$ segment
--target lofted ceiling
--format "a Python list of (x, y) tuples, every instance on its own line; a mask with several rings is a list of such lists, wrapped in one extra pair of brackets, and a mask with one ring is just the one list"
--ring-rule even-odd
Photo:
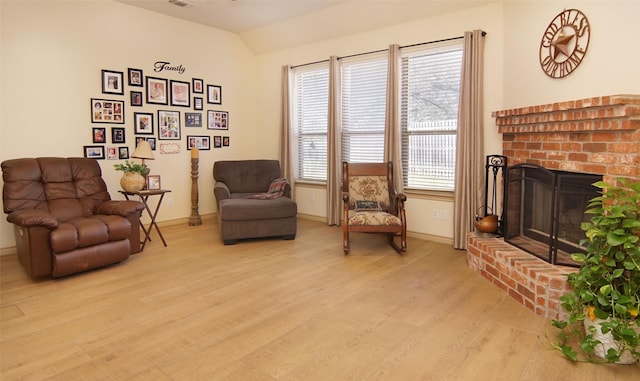
[(362, 32), (481, 5), (496, 0), (317, 0), (115, 0), (115, 1), (155, 12), (238, 34), (253, 51), (258, 54), (288, 48), (299, 45)]

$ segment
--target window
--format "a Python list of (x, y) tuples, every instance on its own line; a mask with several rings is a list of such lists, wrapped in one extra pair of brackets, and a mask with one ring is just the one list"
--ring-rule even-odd
[(388, 58), (386, 52), (382, 54), (377, 53), (342, 59), (341, 64), (341, 93), (342, 100), (341, 107), (342, 129), (342, 160), (350, 162), (379, 162), (384, 160), (384, 138), (386, 103), (387, 75)]
[(328, 84), (329, 72), (328, 62), (319, 64), (303, 66), (293, 69), (294, 85), (292, 101), (293, 108), (292, 125), (296, 135), (297, 147), (297, 180), (326, 181), (327, 173)]
[(456, 142), (459, 95), (462, 60), (462, 44), (457, 42), (446, 46), (403, 49), (401, 53), (402, 66), (401, 71), (401, 120), (402, 142), (402, 161), (404, 176), (404, 184), (408, 188), (439, 190), (454, 190)]

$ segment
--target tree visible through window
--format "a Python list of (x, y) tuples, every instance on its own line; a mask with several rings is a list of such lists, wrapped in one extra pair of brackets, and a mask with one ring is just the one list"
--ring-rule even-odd
[(401, 116), (403, 169), (405, 186), (411, 188), (442, 190), (454, 190), (456, 138), (462, 55), (462, 44), (455, 45), (435, 48), (424, 47), (420, 50), (402, 51)]

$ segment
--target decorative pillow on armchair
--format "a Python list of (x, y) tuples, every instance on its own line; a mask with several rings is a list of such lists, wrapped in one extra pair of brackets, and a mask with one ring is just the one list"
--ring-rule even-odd
[(287, 179), (283, 178), (277, 178), (272, 180), (266, 193), (263, 193), (252, 195), (245, 198), (258, 199), (274, 199), (283, 196), (285, 190), (288, 183)]
[(355, 203), (355, 211), (379, 211), (382, 209), (379, 202), (378, 201), (364, 200), (356, 200)]

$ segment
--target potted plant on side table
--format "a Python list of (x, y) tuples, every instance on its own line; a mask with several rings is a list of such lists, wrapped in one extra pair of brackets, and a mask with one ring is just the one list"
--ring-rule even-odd
[(120, 181), (120, 184), (125, 191), (130, 192), (136, 192), (141, 190), (145, 187), (146, 180), (145, 176), (149, 173), (149, 168), (143, 164), (137, 164), (126, 160), (124, 164), (115, 164), (114, 168), (119, 171), (124, 171), (123, 176)]
[(640, 319), (638, 315), (640, 301), (640, 182), (629, 183), (624, 179), (617, 179), (619, 186), (598, 182), (594, 184), (600, 191), (601, 195), (591, 200), (585, 213), (592, 215), (591, 220), (581, 225), (586, 237), (579, 243), (586, 248), (586, 253), (573, 254), (571, 258), (582, 264), (578, 272), (568, 274), (568, 282), (573, 290), (560, 298), (563, 309), (567, 312), (567, 320), (553, 320), (552, 324), (560, 330), (556, 347), (569, 359), (576, 361), (610, 362), (640, 365)]

